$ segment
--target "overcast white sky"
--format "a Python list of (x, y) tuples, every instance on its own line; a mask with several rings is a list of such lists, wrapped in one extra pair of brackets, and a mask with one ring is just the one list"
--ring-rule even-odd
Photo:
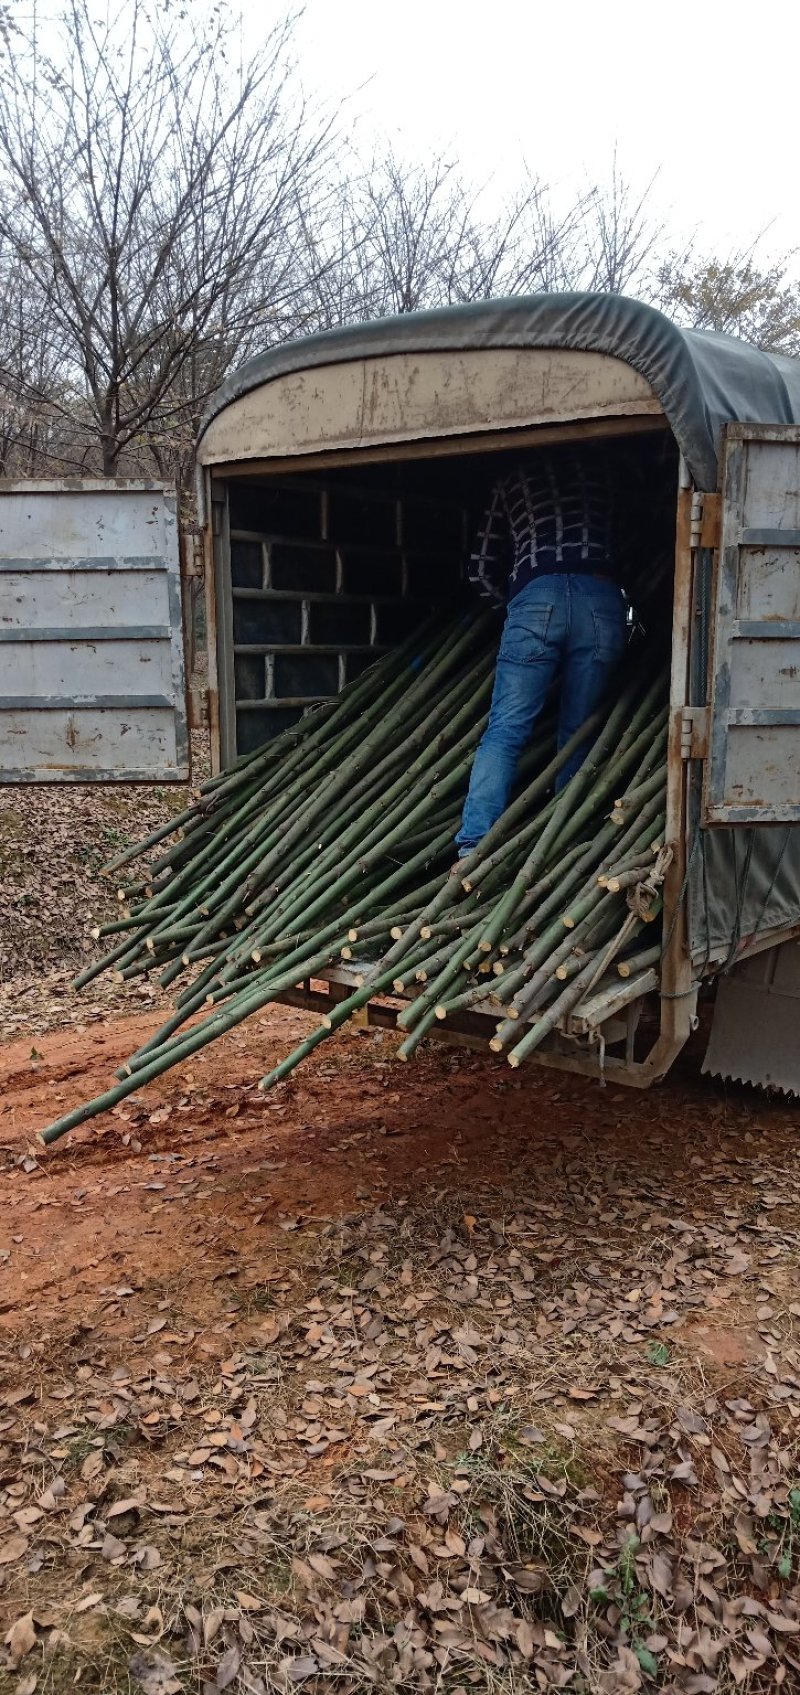
[[(347, 117), (367, 151), (375, 134), (386, 131), (412, 155), (443, 148), (476, 180), (513, 183), (523, 163), (564, 194), (609, 172), (615, 145), (623, 173), (643, 188), (656, 171), (659, 204), (679, 239), (696, 231), (702, 251), (729, 251), (766, 229), (765, 252), (800, 247), (797, 180), (800, 155), (800, 7), (795, 0), (761, 0), (757, 7), (730, 0), (480, 0), (308, 0), (297, 39), (305, 85), (336, 105), (350, 98)], [(258, 34), (279, 12), (274, 0), (243, 0), (249, 28)]]

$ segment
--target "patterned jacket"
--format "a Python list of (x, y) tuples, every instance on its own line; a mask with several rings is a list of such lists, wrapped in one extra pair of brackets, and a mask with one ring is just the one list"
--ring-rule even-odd
[(583, 456), (579, 450), (569, 449), (548, 455), (538, 452), (522, 460), (496, 483), (476, 538), (468, 569), (469, 579), (483, 597), (500, 606), (514, 597), (536, 575), (570, 572), (615, 575), (612, 555), (613, 487), (602, 458)]

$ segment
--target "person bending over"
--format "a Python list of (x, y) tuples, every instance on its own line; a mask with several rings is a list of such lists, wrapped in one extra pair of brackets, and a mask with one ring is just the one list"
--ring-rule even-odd
[[(557, 741), (561, 749), (602, 699), (627, 641), (627, 602), (615, 572), (612, 535), (614, 489), (603, 457), (574, 449), (525, 456), (496, 483), (478, 533), (468, 575), (483, 597), (508, 606), (500, 642), (489, 719), (475, 756), (457, 843), (459, 865), (502, 814), (508, 804), (520, 758), (557, 675), (560, 681)], [(561, 790), (580, 766), (588, 748), (578, 747), (557, 774), (556, 789)]]

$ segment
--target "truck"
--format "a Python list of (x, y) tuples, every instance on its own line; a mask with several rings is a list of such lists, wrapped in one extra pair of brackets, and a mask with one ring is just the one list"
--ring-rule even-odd
[[(645, 1088), (663, 1078), (697, 1026), (700, 1008), (713, 1005), (704, 1070), (792, 1092), (800, 1086), (797, 1022), (800, 996), (800, 360), (762, 352), (732, 337), (680, 328), (652, 307), (617, 295), (545, 294), (409, 314), (317, 334), (270, 349), (231, 374), (207, 406), (197, 441), (197, 527), (179, 544), (175, 491), (157, 483), (87, 480), (0, 484), (0, 640), (6, 661), (0, 703), (0, 782), (187, 781), (189, 753), (182, 587), (203, 577), (209, 679), (203, 701), (215, 770), (224, 769), (343, 688), (436, 608), (444, 614), (464, 592), (464, 564), (478, 496), (509, 456), (571, 442), (604, 443), (638, 512), (645, 547), (666, 546), (668, 561), (660, 614), (671, 626), (666, 875), (661, 960), (646, 980), (583, 1004), (553, 1032), (536, 1056), (540, 1063)], [(285, 997), (316, 1010), (350, 992), (345, 963)], [(497, 1014), (490, 1004), (447, 1023), (443, 1038), (484, 1046)], [(371, 1023), (392, 1023), (392, 1008), (378, 1000), (366, 1010)]]

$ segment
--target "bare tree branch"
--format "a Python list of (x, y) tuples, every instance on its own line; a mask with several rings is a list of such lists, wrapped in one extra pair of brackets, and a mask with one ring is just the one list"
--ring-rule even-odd
[(32, 27), (16, 27), (13, 0), (0, 0), (0, 469), (7, 474), (100, 469), (109, 474), (156, 468), (184, 483), (190, 475), (198, 419), (207, 398), (235, 362), (288, 337), (347, 322), (506, 295), (569, 289), (633, 292), (687, 323), (738, 333), (766, 347), (800, 352), (800, 294), (785, 261), (760, 270), (754, 245), (720, 262), (668, 251), (651, 184), (641, 193), (627, 182), (614, 156), (610, 178), (561, 207), (533, 174), (506, 200), (491, 185), (471, 186), (445, 155), (415, 163), (384, 145), (363, 163), (301, 95), (292, 56), (294, 16), (289, 12), (247, 62), (238, 51), (235, 26), (212, 0), (151, 11), (151, 0), (129, 0), (117, 11), (110, 0), (64, 0), (58, 42), (33, 11)]
[(99, 445), (102, 469), (113, 474), (123, 453), (161, 439), (173, 416), (176, 384), (191, 426), (226, 365), (246, 348), (254, 325), (266, 315), (257, 282), (274, 269), (273, 249), (287, 257), (298, 223), (298, 188), (323, 195), (333, 139), (330, 122), (309, 112), (295, 90), (290, 52), (293, 17), (289, 15), (247, 64), (234, 60), (232, 31), (212, 9), (201, 27), (172, 13), (151, 15), (143, 0), (129, 0), (120, 23), (110, 6), (99, 23), (91, 0), (70, 0), (63, 17), (64, 51), (49, 54), (35, 25), (30, 38), (4, 55), (0, 77), (0, 236), (58, 327), (84, 427)]

